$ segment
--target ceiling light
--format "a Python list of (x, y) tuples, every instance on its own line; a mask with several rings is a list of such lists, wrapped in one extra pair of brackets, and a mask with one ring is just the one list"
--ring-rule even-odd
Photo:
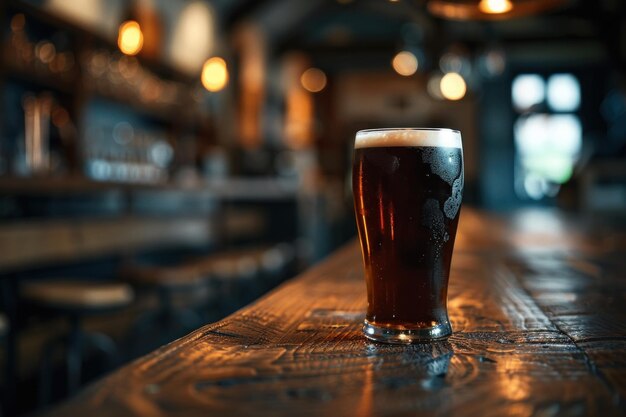
[(118, 45), (120, 50), (127, 55), (137, 55), (142, 49), (144, 40), (142, 31), (138, 22), (132, 20), (124, 22), (120, 26), (118, 36)]
[(471, 0), (429, 0), (427, 4), (427, 8), (430, 13), (440, 18), (452, 20), (493, 20), (515, 18), (540, 14), (562, 7), (573, 0)]
[(484, 13), (491, 14), (499, 14), (508, 12), (513, 9), (513, 5), (510, 0), (481, 0), (478, 6), (479, 10)]
[(204, 63), (201, 75), (201, 82), (206, 89), (211, 92), (216, 92), (222, 90), (226, 85), (228, 81), (228, 72), (226, 63), (224, 59), (219, 57), (214, 57), (209, 59)]

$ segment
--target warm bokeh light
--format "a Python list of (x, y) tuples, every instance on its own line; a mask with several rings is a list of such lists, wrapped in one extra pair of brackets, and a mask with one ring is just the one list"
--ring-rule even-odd
[(267, 38), (264, 34), (264, 29), (258, 24), (251, 22), (247, 22), (238, 26), (235, 30), (232, 37), (235, 55), (238, 60), (237, 68), (239, 72), (236, 77), (238, 84), (236, 89), (238, 98), (237, 108), (239, 116), (238, 133), (239, 143), (246, 149), (255, 149), (262, 144), (263, 136), (262, 128), (263, 124), (264, 106), (266, 94), (267, 67), (268, 51)]
[(414, 75), (418, 68), (418, 61), (415, 55), (408, 51), (402, 51), (395, 55), (392, 61), (392, 65), (395, 71), (399, 74), (405, 76), (409, 76)]
[(69, 21), (77, 23), (81, 26), (87, 28), (92, 28), (107, 35), (114, 35), (117, 29), (117, 20), (109, 18), (107, 11), (112, 2), (97, 0), (47, 0), (44, 2), (39, 2), (43, 8), (61, 16)]
[(215, 14), (210, 2), (198, 1), (186, 1), (184, 6), (180, 12), (171, 33), (171, 39), (168, 43), (168, 53), (175, 66), (189, 75), (196, 74), (202, 67), (205, 58), (214, 54), (215, 34)]
[(327, 78), (324, 72), (317, 68), (309, 68), (302, 74), (300, 80), (302, 85), (307, 91), (312, 92), (319, 92), (324, 89), (327, 83)]
[(428, 80), (427, 85), (427, 91), (432, 98), (439, 100), (443, 100), (444, 98), (441, 92), (441, 82), (442, 76), (440, 73), (431, 74)]
[(499, 14), (509, 12), (513, 7), (513, 6), (510, 0), (481, 0), (478, 7), (483, 13), (494, 14)]
[(228, 72), (226, 63), (224, 59), (219, 57), (212, 57), (204, 63), (201, 76), (201, 82), (206, 89), (211, 92), (216, 92), (222, 90), (226, 85), (228, 81)]
[(48, 64), (55, 58), (56, 54), (56, 49), (53, 43), (46, 41), (42, 41), (37, 44), (35, 48), (35, 54), (43, 63)]
[(444, 75), (441, 80), (440, 85), (440, 89), (443, 97), (449, 100), (453, 100), (453, 101), (462, 99), (465, 95), (467, 90), (466, 82), (460, 74), (453, 72), (451, 72)]
[(139, 53), (143, 46), (143, 35), (139, 23), (133, 20), (124, 22), (120, 26), (118, 36), (118, 44), (120, 51), (127, 55), (135, 55)]
[(314, 136), (315, 106), (315, 101), (313, 95), (303, 87), (302, 79), (304, 74), (311, 69), (308, 57), (300, 53), (295, 52), (286, 55), (283, 60), (282, 76), (282, 80), (284, 84), (285, 92), (284, 142), (289, 149), (308, 149), (313, 143)]
[(18, 32), (24, 30), (25, 24), (25, 18), (24, 14), (20, 13), (14, 15), (11, 20), (10, 23), (11, 30), (14, 32)]

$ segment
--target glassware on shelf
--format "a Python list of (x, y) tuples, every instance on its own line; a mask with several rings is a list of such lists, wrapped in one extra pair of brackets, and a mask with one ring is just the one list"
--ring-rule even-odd
[(127, 122), (118, 122), (111, 128), (92, 128), (87, 130), (85, 155), (86, 165), (86, 174), (94, 180), (130, 183), (157, 183), (166, 181), (168, 177), (168, 169), (173, 159), (174, 151), (162, 132), (137, 129)]
[(39, 96), (28, 94), (24, 97), (23, 102), (25, 124), (24, 145), (24, 159), (25, 174), (45, 174), (49, 171), (50, 153), (49, 144), (50, 118), (53, 99), (49, 94), (44, 93)]

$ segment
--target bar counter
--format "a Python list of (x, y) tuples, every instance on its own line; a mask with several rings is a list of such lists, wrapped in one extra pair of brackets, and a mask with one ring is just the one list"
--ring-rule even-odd
[(245, 308), (219, 322), (208, 325), (128, 365), (87, 388), (76, 397), (49, 412), (48, 416), (205, 416), (210, 415), (333, 416), (408, 415), (489, 416), (625, 415), (626, 403), (626, 232), (608, 222), (585, 222), (553, 211), (529, 210), (498, 217), (464, 207), (458, 231), (449, 289), (449, 311), (454, 333), (447, 341), (409, 346), (387, 345), (367, 341), (360, 332), (366, 303), (362, 265), (357, 241), (351, 242), (324, 261)]

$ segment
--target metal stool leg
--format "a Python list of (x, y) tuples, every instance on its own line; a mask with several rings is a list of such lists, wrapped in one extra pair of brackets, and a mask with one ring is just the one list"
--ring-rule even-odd
[(70, 332), (68, 340), (67, 365), (67, 369), (68, 395), (72, 395), (77, 391), (80, 386), (82, 369), (82, 334), (80, 324), (80, 318), (76, 315), (72, 315), (70, 318)]
[(111, 370), (117, 363), (118, 357), (118, 353), (117, 348), (113, 340), (108, 336), (104, 334), (100, 333), (88, 333), (84, 335), (85, 345), (88, 345), (104, 353), (107, 357), (107, 370)]
[(43, 407), (50, 403), (52, 396), (53, 365), (52, 363), (56, 352), (63, 346), (66, 341), (66, 335), (57, 337), (45, 344), (41, 360), (39, 372), (39, 384), (38, 403), (40, 407)]
[(0, 405), (0, 409), (8, 415), (12, 415), (16, 410), (16, 399), (18, 395), (17, 382), (17, 366), (19, 359), (19, 353), (17, 348), (18, 328), (17, 285), (17, 280), (12, 276), (2, 276), (0, 279), (0, 303), (4, 308), (8, 318), (9, 326), (8, 333), (5, 340), (6, 352), (4, 367), (4, 379), (6, 383), (5, 389), (2, 393), (3, 397)]
[(175, 337), (176, 330), (176, 310), (174, 304), (174, 299), (173, 289), (163, 286), (158, 289), (160, 309), (160, 313), (157, 317), (157, 324), (161, 324), (166, 328), (161, 339), (161, 344), (167, 343)]
[(112, 369), (117, 363), (117, 349), (115, 344), (112, 339), (105, 335), (100, 333), (83, 334), (79, 315), (72, 315), (70, 318), (70, 331), (69, 335), (59, 337), (54, 339), (45, 345), (40, 367), (38, 404), (42, 407), (50, 403), (52, 396), (53, 364), (53, 360), (54, 356), (60, 347), (66, 346), (67, 388), (68, 396), (76, 393), (81, 384), (83, 355), (83, 352), (86, 347), (93, 347), (104, 353), (107, 357), (107, 370)]
[(175, 316), (180, 325), (182, 325), (182, 330), (188, 332), (196, 329), (202, 325), (202, 319), (200, 315), (196, 312), (190, 309), (182, 309), (175, 312)]

